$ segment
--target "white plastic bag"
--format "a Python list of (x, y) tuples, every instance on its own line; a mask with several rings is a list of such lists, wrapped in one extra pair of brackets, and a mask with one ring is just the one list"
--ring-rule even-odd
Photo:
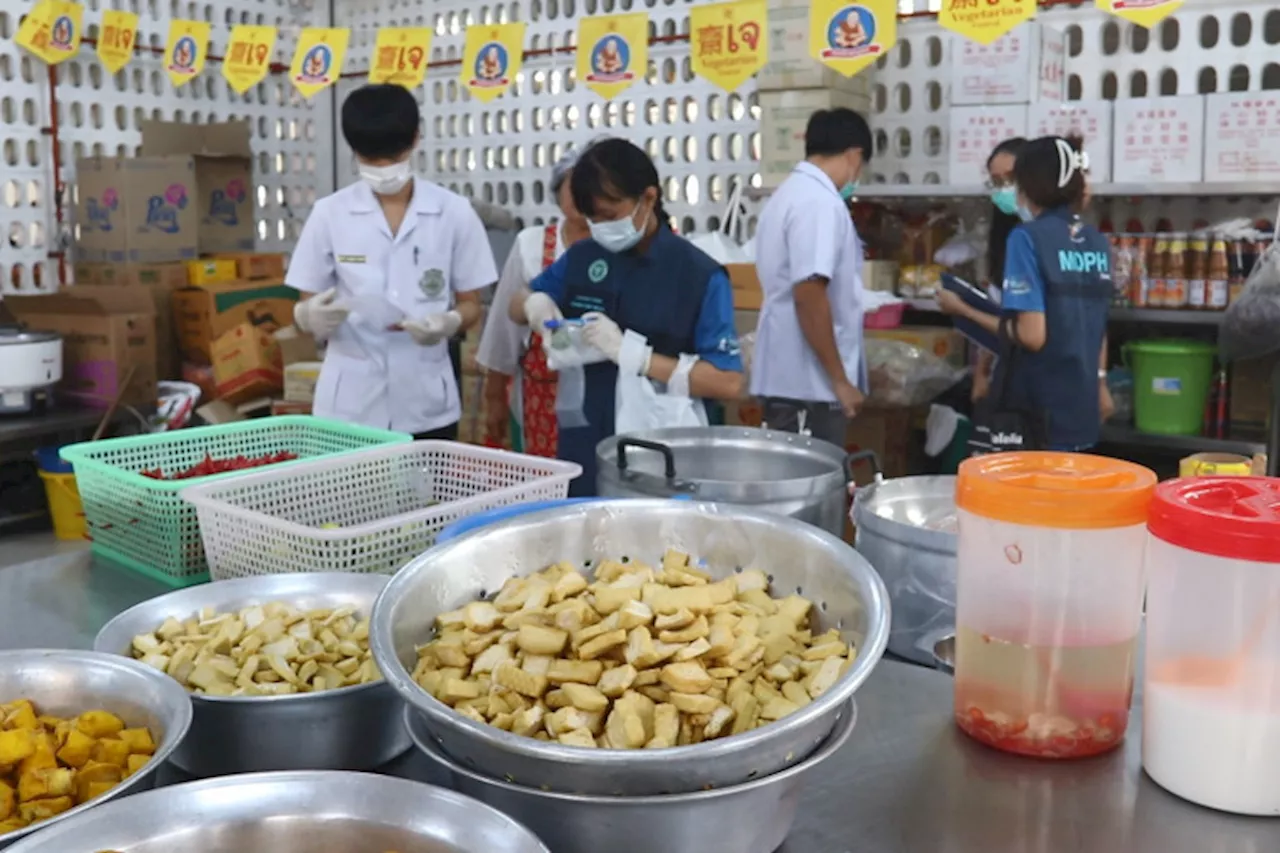
[(697, 234), (689, 238), (692, 243), (720, 264), (741, 263), (753, 263), (755, 259), (754, 240), (744, 247), (743, 240), (745, 233), (745, 209), (742, 197), (741, 184), (733, 189), (723, 218), (721, 228), (714, 232)]
[(646, 338), (628, 330), (624, 335), (619, 361), (619, 371), (616, 388), (615, 433), (619, 435), (667, 428), (707, 426), (709, 422), (702, 402), (689, 396), (689, 374), (698, 358), (691, 355), (682, 355), (665, 391), (661, 393), (652, 381), (640, 374), (646, 342)]

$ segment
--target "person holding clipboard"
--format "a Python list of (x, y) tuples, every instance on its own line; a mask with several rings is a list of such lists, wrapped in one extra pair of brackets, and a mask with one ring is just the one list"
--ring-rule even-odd
[(993, 314), (976, 308), (950, 289), (938, 291), (939, 309), (974, 324), (995, 336), (999, 352), (990, 394), (975, 406), (973, 449), (978, 453), (1021, 449), (1084, 450), (1097, 443), (1105, 413), (1112, 407), (1105, 382), (1107, 317), (1113, 289), (1111, 251), (1108, 239), (1078, 216), (1085, 199), (1088, 160), (1078, 140), (1049, 136), (1030, 141), (1019, 151), (1014, 168), (1016, 209), (1022, 222), (1010, 232), (1005, 254), (1000, 311)]

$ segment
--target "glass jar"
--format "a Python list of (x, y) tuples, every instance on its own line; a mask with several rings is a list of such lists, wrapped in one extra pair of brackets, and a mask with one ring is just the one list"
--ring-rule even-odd
[(1156, 478), (1152, 471), (1131, 463), (1091, 455), (1050, 452), (1015, 452), (978, 457), (961, 463), (957, 479), (958, 534), (955, 672), (955, 719), (962, 730), (980, 742), (1009, 752), (1044, 758), (1071, 758), (1099, 754), (1120, 745), (1127, 727), (1142, 606), (1145, 521)]
[(1246, 815), (1280, 815), (1280, 480), (1264, 478), (1204, 477), (1169, 481), (1157, 487), (1149, 521), (1146, 661), (1143, 700), (1143, 767), (1153, 780), (1173, 793), (1203, 806)]

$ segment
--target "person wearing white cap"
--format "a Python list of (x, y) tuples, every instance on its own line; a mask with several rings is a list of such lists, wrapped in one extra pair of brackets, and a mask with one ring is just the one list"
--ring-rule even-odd
[(584, 148), (571, 148), (552, 167), (549, 187), (562, 213), (561, 220), (521, 230), (504, 266), (482, 334), (476, 359), (485, 372), (485, 442), (500, 445), (510, 425), (514, 450), (551, 458), (556, 457), (558, 429), (555, 408), (557, 373), (548, 368), (540, 336), (509, 318), (510, 299), (528, 288), (530, 282), (562, 255), (566, 247), (590, 235), (586, 220), (575, 208), (568, 180), (573, 167)]

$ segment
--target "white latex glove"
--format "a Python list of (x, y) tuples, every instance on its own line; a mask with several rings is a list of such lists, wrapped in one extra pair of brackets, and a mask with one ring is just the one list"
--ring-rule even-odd
[(461, 327), (462, 321), (461, 315), (455, 309), (447, 312), (432, 314), (416, 320), (406, 320), (401, 323), (401, 328), (408, 333), (417, 344), (424, 346), (432, 346), (453, 337)]
[(337, 297), (337, 288), (331, 288), (306, 300), (296, 303), (294, 309), (294, 322), (301, 329), (322, 342), (328, 339), (346, 319), (349, 313), (349, 307)]
[(533, 292), (525, 299), (524, 308), (529, 327), (534, 331), (541, 333), (545, 331), (547, 322), (562, 320), (563, 315), (553, 299), (545, 293)]
[(587, 344), (597, 349), (611, 361), (618, 362), (623, 340), (623, 333), (619, 326), (605, 314), (597, 312), (590, 312), (583, 315), (584, 324), (582, 334), (582, 340)]

